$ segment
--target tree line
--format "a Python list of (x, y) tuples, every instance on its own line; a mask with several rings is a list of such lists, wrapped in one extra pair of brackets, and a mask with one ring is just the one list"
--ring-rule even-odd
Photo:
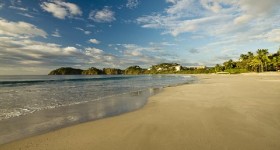
[(255, 72), (276, 71), (280, 71), (280, 49), (275, 53), (269, 53), (267, 49), (258, 49), (255, 54), (251, 52), (245, 54), (241, 54), (239, 59), (236, 62), (231, 59), (227, 61), (222, 64), (218, 64), (214, 67), (205, 67), (201, 68), (191, 67), (183, 67), (179, 64), (175, 63), (164, 63), (156, 65), (151, 66), (149, 69), (145, 69), (138, 66), (131, 66), (123, 70), (115, 68), (106, 68), (100, 69), (93, 67), (89, 68), (85, 70), (68, 67), (64, 67), (56, 69), (50, 72), (49, 75), (114, 75), (123, 74), (128, 75), (151, 74), (196, 74), (219, 73), (219, 72), (226, 73), (230, 73), (232, 74), (248, 72)]
[(249, 52), (246, 54), (241, 54), (239, 60), (235, 61), (234, 61), (231, 59), (223, 63), (223, 65), (221, 65), (217, 64), (215, 67), (215, 71), (218, 72), (222, 71), (229, 72), (235, 72), (239, 73), (246, 72), (256, 72), (275, 71), (279, 71), (280, 69), (280, 47), (279, 50), (275, 53), (269, 53), (268, 49), (258, 49), (255, 54), (251, 52)]

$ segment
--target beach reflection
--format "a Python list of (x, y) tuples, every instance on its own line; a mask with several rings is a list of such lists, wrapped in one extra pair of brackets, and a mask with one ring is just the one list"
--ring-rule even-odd
[(12, 118), (0, 121), (0, 144), (2, 144), (26, 137), (27, 137), (44, 133), (57, 129), (76, 124), (84, 122), (117, 115), (127, 112), (133, 111), (138, 109), (142, 107), (146, 104), (148, 97), (157, 93), (161, 91), (161, 88), (151, 88), (141, 91), (137, 91), (125, 94), (109, 97), (102, 99), (98, 100), (70, 106), (65, 106), (57, 108), (39, 111), (32, 114)]

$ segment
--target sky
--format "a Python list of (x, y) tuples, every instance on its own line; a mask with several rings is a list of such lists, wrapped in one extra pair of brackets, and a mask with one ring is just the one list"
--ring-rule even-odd
[(171, 63), (178, 63), (184, 66), (196, 66), (200, 65), (213, 66), (229, 59), (237, 60), (241, 54), (250, 51), (254, 52), (258, 49), (268, 49), (272, 53), (278, 51), (280, 44), (280, 0), (162, 0), (0, 0), (0, 75), (41, 75), (46, 74), (52, 70), (61, 67), (71, 67), (85, 69), (92, 67), (102, 68), (107, 67), (124, 69), (133, 65), (138, 65), (143, 68), (147, 68), (153, 65), (166, 62)]

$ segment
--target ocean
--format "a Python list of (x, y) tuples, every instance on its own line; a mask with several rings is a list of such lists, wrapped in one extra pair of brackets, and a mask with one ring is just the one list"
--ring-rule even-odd
[(149, 96), (153, 95), (161, 91), (163, 87), (172, 86), (194, 82), (196, 80), (193, 76), (179, 75), (139, 75), (135, 76), (119, 75), (77, 76), (68, 75), (66, 76), (0, 76), (0, 144), (5, 143), (22, 138), (50, 131), (56, 129), (75, 124), (88, 121), (116, 115), (138, 109), (145, 105)]

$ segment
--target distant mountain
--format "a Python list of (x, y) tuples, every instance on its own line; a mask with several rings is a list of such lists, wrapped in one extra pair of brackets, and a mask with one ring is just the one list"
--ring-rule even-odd
[(112, 68), (103, 68), (103, 70), (93, 67), (90, 68), (86, 70), (72, 68), (70, 67), (61, 67), (63, 68), (59, 68), (54, 70), (49, 73), (49, 75), (104, 75), (102, 74), (109, 75), (113, 75), (124, 74), (124, 71), (120, 69)]
[(139, 66), (131, 66), (123, 70), (115, 68), (107, 68), (99, 69), (94, 67), (84, 70), (72, 68), (71, 67), (61, 68), (54, 70), (49, 73), (49, 75), (118, 75), (122, 74), (127, 75), (131, 75), (152, 74), (190, 74), (211, 73), (215, 73), (215, 69), (210, 67), (183, 67), (179, 64), (175, 63), (162, 63), (160, 64), (154, 65), (147, 69), (142, 68)]
[(114, 75), (123, 74), (123, 70), (114, 68), (103, 68), (103, 73), (107, 75)]
[(171, 73), (175, 71), (180, 71), (177, 69), (178, 65), (180, 69), (182, 67), (178, 64), (174, 63), (163, 63), (161, 64), (155, 65), (148, 69), (144, 69), (139, 66), (131, 66), (123, 70), (115, 68), (103, 68), (102, 70), (94, 67), (92, 67), (86, 70), (77, 69), (69, 67), (64, 67), (56, 69), (50, 72), (49, 75), (104, 75), (117, 75), (121, 74), (128, 75), (150, 74), (165, 73)]
[(83, 70), (79, 69), (77, 69), (69, 67), (61, 67), (63, 68), (59, 68), (50, 72), (49, 75), (78, 75), (82, 74)]
[(94, 67), (92, 67), (86, 70), (83, 70), (82, 73), (82, 75), (97, 75), (104, 74), (103, 71)]

